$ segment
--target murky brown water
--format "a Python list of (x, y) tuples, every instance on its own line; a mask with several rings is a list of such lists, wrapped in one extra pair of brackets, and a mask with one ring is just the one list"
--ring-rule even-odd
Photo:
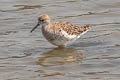
[[(120, 0), (0, 0), (0, 80), (119, 80), (120, 78)], [(72, 45), (68, 47), (63, 49), (59, 49), (49, 43), (45, 39), (42, 35), (39, 27), (36, 31), (31, 34), (30, 30), (36, 25), (38, 16), (45, 13), (49, 14), (53, 20), (68, 21), (74, 24), (80, 25), (89, 24), (92, 26), (92, 29), (86, 34), (79, 39)]]

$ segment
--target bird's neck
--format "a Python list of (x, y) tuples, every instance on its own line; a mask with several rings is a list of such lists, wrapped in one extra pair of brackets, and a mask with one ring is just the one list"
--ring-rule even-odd
[(51, 26), (51, 24), (49, 23), (45, 23), (42, 25), (42, 29), (47, 30), (49, 30)]

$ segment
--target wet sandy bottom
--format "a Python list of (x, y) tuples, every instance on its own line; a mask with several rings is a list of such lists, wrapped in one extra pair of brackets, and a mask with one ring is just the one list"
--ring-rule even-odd
[[(119, 80), (120, 78), (120, 22), (120, 11), (119, 0), (111, 1), (113, 0), (96, 0), (98, 1), (90, 0), (81, 0), (79, 1), (75, 0), (69, 1), (70, 0), (63, 1), (65, 0), (59, 1), (53, 0), (53, 2), (47, 0), (43, 1), (35, 0), (37, 1), (32, 0), (28, 1), (29, 0), (22, 0), (20, 1), (16, 0), (12, 1), (6, 0), (1, 0), (0, 3), (0, 59), (0, 80), (74, 80), (72, 79), (79, 80)], [(31, 35), (30, 31), (34, 26), (37, 22), (37, 17), (44, 13), (48, 13), (51, 16), (52, 20), (59, 21), (57, 20), (63, 21), (67, 21), (79, 25), (89, 24), (92, 26), (90, 31), (83, 36), (79, 39), (72, 45), (65, 48), (57, 48), (49, 43), (45, 39), (41, 34), (40, 27), (35, 31)]]

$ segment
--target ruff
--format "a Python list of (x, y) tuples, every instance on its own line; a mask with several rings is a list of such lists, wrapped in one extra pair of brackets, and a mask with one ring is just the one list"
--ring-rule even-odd
[(55, 22), (51, 21), (49, 16), (46, 14), (43, 15), (38, 18), (38, 22), (36, 26), (31, 30), (31, 32), (34, 31), (40, 24), (42, 27), (42, 32), (44, 36), (48, 41), (54, 45), (61, 47), (63, 47), (71, 43), (77, 39), (82, 35), (86, 33), (90, 28), (88, 25), (83, 26), (79, 27), (80, 26), (72, 25), (71, 23), (63, 21), (64, 22), (58, 21), (60, 22)]

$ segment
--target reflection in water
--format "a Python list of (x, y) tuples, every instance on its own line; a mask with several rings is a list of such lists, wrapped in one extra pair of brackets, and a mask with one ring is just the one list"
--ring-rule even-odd
[(83, 50), (79, 51), (71, 48), (56, 48), (52, 50), (45, 53), (44, 52), (42, 56), (44, 57), (42, 57), (36, 62), (38, 65), (45, 66), (51, 66), (64, 65), (66, 63), (78, 62), (82, 62), (84, 60), (85, 56), (85, 52), (81, 51)]

